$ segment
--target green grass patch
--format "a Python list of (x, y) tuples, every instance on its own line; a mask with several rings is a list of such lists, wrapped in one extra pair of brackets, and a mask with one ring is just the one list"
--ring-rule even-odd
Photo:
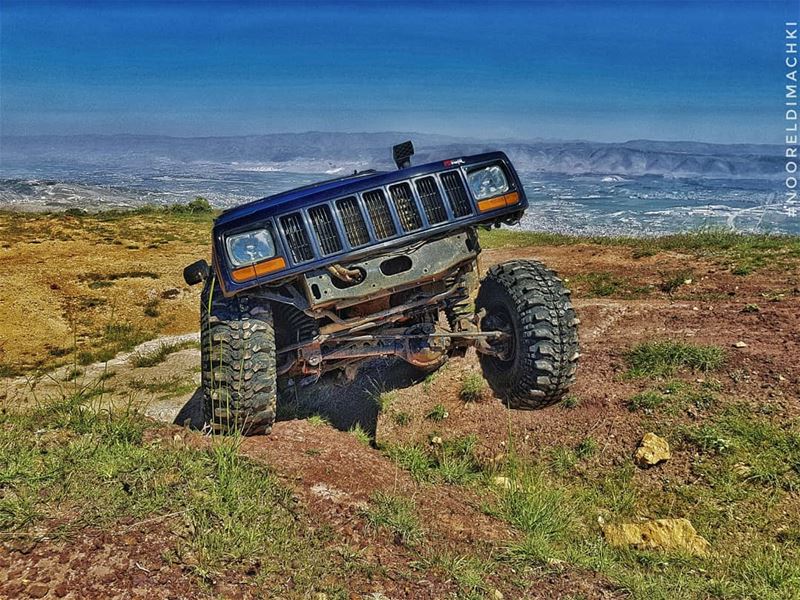
[(671, 295), (682, 286), (685, 285), (692, 280), (693, 276), (692, 272), (688, 270), (681, 270), (683, 271), (671, 272), (664, 272), (660, 273), (661, 281), (658, 287), (661, 291)]
[(383, 391), (374, 395), (375, 402), (380, 412), (386, 412), (392, 404), (396, 401), (397, 397), (396, 392), (392, 391)]
[(462, 378), (459, 394), (460, 398), (466, 402), (477, 402), (483, 397), (486, 387), (486, 383), (481, 375), (477, 373), (468, 373)]
[(535, 246), (556, 246), (573, 245), (585, 242), (592, 239), (544, 232), (536, 232), (522, 231), (503, 228), (478, 232), (482, 248), (522, 247)]
[(369, 506), (362, 514), (370, 526), (375, 529), (385, 529), (391, 532), (398, 540), (408, 544), (414, 544), (420, 541), (423, 535), (416, 512), (416, 508), (412, 499), (405, 496), (390, 494), (383, 492), (377, 492), (371, 496)]
[[(79, 280), (93, 282), (103, 282), (108, 283), (123, 279), (135, 279), (139, 278), (150, 279), (159, 279), (160, 275), (157, 273), (149, 271), (133, 271), (128, 271), (102, 274), (93, 272), (87, 273), (79, 277)], [(100, 285), (94, 287), (108, 287), (106, 286)]]
[(331, 422), (324, 417), (318, 414), (314, 414), (309, 416), (306, 420), (309, 424), (316, 427), (331, 426)]
[(556, 549), (564, 544), (569, 534), (576, 526), (576, 506), (565, 489), (553, 484), (540, 470), (533, 468), (512, 467), (510, 476), (515, 483), (512, 487), (501, 492), (493, 512), (497, 516), (507, 521), (513, 526), (526, 535), (521, 543), (512, 544), (510, 551), (512, 556), (539, 564), (547, 562), (547, 558), (553, 558), (560, 551)]
[(148, 353), (138, 353), (130, 357), (129, 361), (131, 365), (137, 368), (141, 368), (152, 367), (162, 363), (172, 354), (181, 350), (188, 348), (197, 347), (197, 343), (193, 341), (185, 341), (183, 342), (175, 342), (162, 344), (155, 350)]
[(431, 420), (435, 422), (440, 422), (447, 418), (449, 414), (445, 407), (442, 403), (438, 403), (426, 414), (426, 418)]
[(166, 395), (168, 397), (172, 397), (193, 391), (197, 387), (193, 381), (184, 379), (178, 376), (174, 376), (166, 378), (151, 380), (133, 379), (128, 382), (128, 387), (134, 390), (143, 391), (152, 394)]
[(428, 479), (435, 464), (433, 457), (429, 454), (427, 450), (421, 446), (416, 444), (408, 445), (397, 444), (390, 446), (387, 450), (387, 455), (401, 467), (407, 470), (416, 480), (421, 481)]
[(688, 232), (655, 237), (609, 236), (575, 236), (542, 232), (532, 232), (504, 229), (498, 229), (479, 232), (482, 247), (487, 248), (533, 246), (565, 246), (589, 243), (598, 245), (631, 247), (638, 250), (663, 251), (708, 251), (712, 252), (722, 250), (759, 251), (785, 251), (796, 252), (800, 251), (800, 236), (740, 233), (730, 229), (718, 228), (707, 228)]
[(751, 274), (756, 267), (755, 263), (749, 262), (743, 262), (745, 263), (740, 263), (731, 268), (731, 274), (739, 276), (745, 276)]
[(717, 346), (709, 345), (695, 345), (677, 341), (665, 340), (638, 344), (627, 353), (625, 357), (629, 367), (628, 374), (633, 377), (654, 377), (670, 375), (680, 369), (687, 369), (704, 372), (715, 370), (722, 366), (726, 357), (723, 349)]
[(132, 350), (138, 345), (152, 338), (154, 333), (144, 330), (128, 322), (114, 322), (106, 325), (100, 337), (89, 347), (80, 348), (74, 357), (79, 365), (87, 365), (99, 362), (107, 362), (115, 357), (118, 353)]
[(78, 379), (82, 374), (83, 376), (83, 371), (76, 367), (69, 370), (64, 377), (65, 381), (74, 381)]
[(445, 440), (439, 445), (433, 445), (426, 447), (416, 444), (405, 445), (399, 444), (388, 447), (387, 453), (396, 463), (410, 472), (413, 477), (419, 481), (457, 485), (467, 485), (477, 480), (482, 473), (483, 469), (475, 454), (477, 439), (473, 436), (464, 436)]
[(599, 447), (596, 441), (590, 437), (585, 438), (576, 446), (575, 451), (576, 456), (580, 459), (586, 459), (595, 455)]
[(574, 394), (570, 394), (565, 397), (559, 404), (562, 408), (567, 409), (574, 409), (580, 406), (581, 402), (580, 398)]
[[(723, 489), (745, 485), (750, 485), (772, 490), (781, 489), (791, 492), (800, 492), (800, 423), (796, 420), (787, 424), (774, 422), (763, 416), (755, 415), (747, 406), (737, 405), (727, 409), (712, 422), (683, 428), (683, 440), (709, 456), (695, 465), (695, 470), (703, 475), (715, 486), (719, 486)], [(736, 494), (748, 491), (740, 487)]]
[(631, 248), (633, 258), (642, 258), (655, 255), (661, 252), (678, 252), (691, 254), (698, 257), (705, 257), (726, 265), (733, 264), (732, 270), (738, 274), (744, 275), (767, 265), (784, 266), (796, 265), (800, 256), (800, 236), (740, 233), (726, 228), (707, 228), (684, 233), (655, 237), (607, 236), (573, 236), (540, 232), (528, 232), (504, 229), (479, 232), (482, 248), (560, 246), (590, 244), (602, 246)]
[(409, 424), (412, 420), (412, 416), (407, 412), (397, 412), (392, 415), (392, 417), (395, 423), (399, 426), (404, 426)]
[(121, 351), (130, 350), (147, 339), (147, 334), (132, 324), (127, 322), (121, 323), (113, 323), (106, 325), (103, 331), (102, 342), (113, 345)]
[(440, 552), (430, 552), (421, 559), (418, 564), (425, 569), (439, 570), (446, 578), (455, 582), (459, 588), (459, 597), (468, 599), (492, 597), (486, 595), (489, 589), (485, 579), (494, 572), (495, 565), (492, 560), (472, 555), (460, 554), (448, 551)]
[(653, 390), (648, 390), (635, 395), (628, 401), (627, 406), (631, 412), (640, 411), (648, 413), (652, 412), (657, 408), (664, 404), (668, 400), (667, 396)]
[(351, 435), (362, 444), (366, 446), (370, 446), (373, 441), (372, 436), (362, 427), (360, 423), (356, 423), (349, 431), (350, 435)]
[(598, 449), (598, 444), (593, 438), (587, 437), (580, 442), (573, 448), (561, 445), (552, 448), (549, 453), (549, 465), (554, 472), (559, 475), (566, 475), (582, 461), (590, 458), (596, 454)]
[(625, 278), (619, 277), (608, 272), (593, 272), (576, 275), (570, 279), (570, 285), (574, 292), (578, 293), (584, 297), (609, 297), (613, 296), (620, 297), (640, 297), (649, 294), (651, 290), (648, 286), (635, 285)]
[(594, 273), (580, 274), (572, 277), (571, 282), (575, 288), (579, 289), (588, 297), (608, 297), (622, 292), (625, 286), (625, 281), (607, 272)]
[(423, 381), (422, 386), (423, 390), (426, 395), (430, 393), (435, 382), (442, 370), (438, 370), (431, 373), (427, 374)]
[[(16, 534), (46, 531), (48, 537), (67, 538), (86, 527), (117, 531), (123, 518), (126, 523), (157, 519), (167, 538), (174, 540), (171, 559), (190, 565), (187, 569), (205, 579), (219, 573), (253, 571), (264, 595), (272, 597), (286, 595), (281, 583), (270, 574), (292, 573), (293, 586), (309, 595), (318, 590), (339, 591), (320, 583), (338, 568), (330, 556), (324, 531), (307, 531), (297, 518), (297, 509), (288, 490), (284, 489), (268, 469), (239, 455), (237, 438), (216, 439), (205, 449), (173, 443), (171, 432), (161, 441), (146, 441), (145, 431), (158, 428), (132, 409), (110, 412), (101, 408), (102, 403), (83, 390), (74, 395), (61, 397), (24, 414), (4, 412), (0, 417), (0, 531)], [(337, 577), (347, 576), (343, 569)]]
[(143, 310), (143, 315), (153, 318), (160, 316), (159, 305), (160, 301), (158, 298), (154, 298), (146, 303)]
[(81, 365), (89, 365), (96, 362), (107, 362), (115, 357), (117, 352), (114, 347), (109, 347), (107, 348), (102, 348), (94, 350), (81, 350), (76, 355), (77, 362)]
[(648, 389), (634, 395), (627, 402), (628, 409), (632, 412), (642, 412), (646, 414), (652, 414), (662, 409), (665, 414), (674, 415), (691, 408), (703, 411), (707, 411), (718, 402), (717, 393), (720, 388), (719, 383), (713, 380), (703, 381), (699, 383), (690, 384), (679, 380), (671, 380), (662, 385), (657, 389)]

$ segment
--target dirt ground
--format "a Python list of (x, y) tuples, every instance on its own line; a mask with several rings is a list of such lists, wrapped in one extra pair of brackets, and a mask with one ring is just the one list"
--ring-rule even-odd
[[(625, 352), (638, 342), (664, 338), (718, 345), (726, 350), (727, 362), (721, 375), (722, 394), (780, 410), (789, 421), (800, 414), (800, 277), (797, 270), (763, 268), (743, 277), (719, 262), (668, 252), (634, 259), (629, 248), (586, 245), (490, 249), (482, 254), (482, 268), (513, 258), (536, 258), (559, 272), (571, 288), (580, 322), (581, 358), (573, 394), (580, 401), (571, 409), (558, 406), (535, 412), (509, 411), (487, 391), (479, 402), (463, 402), (458, 395), (464, 376), (480, 370), (475, 353), (450, 361), (435, 378), (419, 382), (408, 370), (391, 363), (374, 363), (350, 385), (333, 378), (284, 402), (294, 407), (269, 436), (248, 438), (241, 448), (247, 455), (270, 466), (294, 492), (305, 513), (334, 530), (383, 574), (373, 579), (360, 575), (349, 582), (353, 598), (444, 598), (458, 591), (451, 580), (419, 577), (410, 566), (416, 558), (403, 545), (366, 533), (360, 510), (377, 490), (413, 497), (433, 544), (444, 551), (495, 551), (519, 535), (505, 522), (485, 512), (479, 492), (458, 486), (420, 484), (378, 449), (365, 446), (347, 432), (356, 423), (375, 435), (378, 446), (429, 442), (434, 435), (476, 435), (479, 455), (488, 462), (506, 453), (513, 438), (517, 454), (536, 459), (555, 446), (574, 447), (589, 436), (600, 443), (593, 464), (615, 465), (628, 461), (649, 424), (625, 404), (644, 384), (622, 377)], [(162, 339), (105, 361), (81, 366), (80, 374), (65, 382), (76, 364), (67, 357), (60, 368), (53, 350), (88, 344), (97, 320), (121, 319), (160, 335), (194, 334), (199, 291), (180, 282), (181, 267), (202, 254), (202, 231), (151, 248), (141, 247), (141, 232), (127, 231), (120, 245), (117, 229), (84, 240), (8, 241), (0, 256), (0, 343), (4, 365), (47, 365), (49, 376), (32, 379), (29, 373), (0, 380), (0, 397), (6, 405), (20, 406), (70, 385), (83, 385), (111, 371), (106, 383), (114, 397), (144, 402), (151, 417), (176, 424), (169, 433), (188, 444), (204, 444), (199, 406), (199, 350), (189, 347), (175, 352), (153, 367), (132, 367), (130, 357), (176, 339)], [(0, 598), (143, 598), (250, 597), (258, 594), (245, 582), (231, 580), (200, 586), (177, 566), (162, 561), (163, 550), (171, 544), (157, 523), (121, 524), (118, 531), (86, 531), (77, 539), (5, 544), (0, 551)], [(487, 577), (494, 598), (609, 598), (625, 596), (611, 581), (595, 573), (567, 565), (527, 571), (522, 586), (504, 590), (501, 575)], [(632, 485), (657, 490), (675, 479), (690, 479), (689, 452), (678, 449), (671, 461), (657, 470), (637, 470)], [(602, 273), (625, 281), (608, 295), (593, 294), (587, 273)], [(684, 283), (669, 293), (660, 289), (667, 274), (686, 272)], [(375, 389), (393, 392), (391, 405), (380, 413), (374, 403)], [(334, 426), (315, 426), (293, 414), (323, 414)], [(152, 272), (158, 277), (91, 278), (92, 274)], [(445, 406), (448, 417), (439, 423), (425, 417), (437, 403)], [(149, 298), (159, 298), (157, 318), (141, 314)], [(682, 413), (675, 419), (690, 424), (695, 417)], [(113, 285), (89, 287), (96, 281), (110, 281)]]
[(75, 361), (75, 353), (96, 351), (105, 342), (111, 345), (118, 340), (103, 340), (104, 330), (109, 326), (131, 323), (142, 340), (160, 334), (187, 333), (197, 328), (197, 293), (182, 282), (182, 267), (208, 254), (208, 220), (152, 216), (144, 220), (134, 218), (85, 220), (79, 217), (0, 213), (0, 368), (26, 371), (39, 366), (46, 368)]

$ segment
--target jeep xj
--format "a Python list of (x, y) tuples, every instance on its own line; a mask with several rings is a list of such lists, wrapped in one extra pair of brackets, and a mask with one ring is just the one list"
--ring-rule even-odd
[(201, 297), (201, 352), (205, 418), (215, 432), (268, 433), (274, 421), (279, 388), (315, 383), (323, 373), (339, 369), (352, 378), (363, 361), (380, 356), (400, 357), (424, 373), (441, 367), (450, 355), (463, 355), (470, 346), (476, 348), (484, 376), (497, 396), (513, 409), (539, 409), (560, 401), (574, 377), (578, 355), (577, 322), (567, 291), (554, 273), (535, 261), (514, 260), (492, 267), (479, 284), (480, 245), (476, 229), (517, 223), (529, 204), (511, 161), (501, 151), (452, 159), (411, 167), (412, 144), (408, 141), (393, 148), (397, 172), (365, 171), (274, 195), (226, 211), (216, 219), (213, 229), (212, 266), (201, 260), (183, 270), (187, 284), (205, 283)]

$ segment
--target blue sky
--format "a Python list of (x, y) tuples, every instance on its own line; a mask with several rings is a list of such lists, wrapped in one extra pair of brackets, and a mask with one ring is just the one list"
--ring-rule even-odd
[(798, 15), (797, 2), (502, 2), (386, 3), (59, 2), (0, 0), (0, 126), (3, 134), (143, 133), (186, 136), (233, 135), (316, 130), (335, 131), (416, 131), (497, 138), (552, 138), (618, 141), (636, 138), (778, 143), (782, 140), (783, 22)]

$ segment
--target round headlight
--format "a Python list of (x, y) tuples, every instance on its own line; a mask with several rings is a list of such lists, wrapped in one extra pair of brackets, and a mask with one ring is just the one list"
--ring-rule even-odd
[(467, 174), (468, 183), (476, 200), (480, 200), (503, 194), (509, 190), (509, 186), (505, 174), (500, 166), (494, 165), (485, 168), (476, 170)]
[(226, 245), (229, 258), (232, 264), (237, 267), (248, 265), (273, 257), (275, 254), (275, 247), (273, 239), (269, 231), (263, 229), (244, 233), (232, 235), (226, 238)]

